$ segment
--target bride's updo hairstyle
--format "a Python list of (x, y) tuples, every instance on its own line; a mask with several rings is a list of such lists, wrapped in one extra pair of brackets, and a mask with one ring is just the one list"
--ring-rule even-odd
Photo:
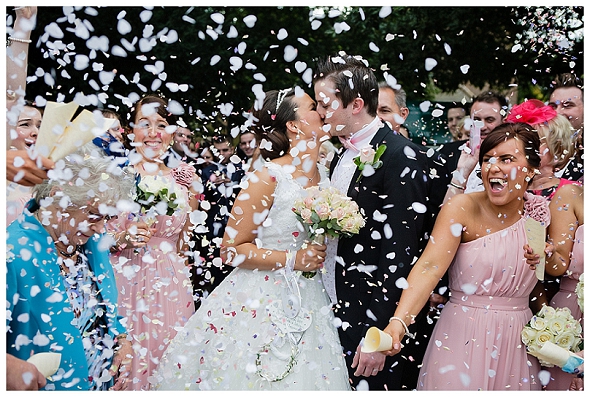
[(256, 109), (256, 104), (252, 114), (254, 117), (252, 128), (256, 135), (257, 142), (260, 142), (259, 147), (260, 153), (263, 159), (268, 160), (276, 159), (288, 153), (290, 146), (287, 130), (286, 123), (290, 121), (294, 121), (298, 120), (298, 116), (296, 112), (296, 105), (294, 101), (295, 90), (290, 88), (278, 91), (274, 90), (267, 92), (260, 109)]

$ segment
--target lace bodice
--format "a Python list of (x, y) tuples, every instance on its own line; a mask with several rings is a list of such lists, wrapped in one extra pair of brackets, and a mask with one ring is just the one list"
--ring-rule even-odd
[[(273, 197), (274, 201), (269, 211), (268, 217), (259, 228), (258, 233), (262, 247), (274, 250), (295, 250), (299, 249), (307, 237), (292, 210), (294, 201), (304, 193), (304, 189), (300, 183), (292, 177), (292, 173), (287, 170), (291, 167), (286, 167), (270, 162), (265, 162), (264, 167), (268, 168), (270, 175), (276, 178), (277, 184)], [(329, 184), (325, 167), (319, 164), (318, 167), (321, 179), (320, 186), (328, 186)]]

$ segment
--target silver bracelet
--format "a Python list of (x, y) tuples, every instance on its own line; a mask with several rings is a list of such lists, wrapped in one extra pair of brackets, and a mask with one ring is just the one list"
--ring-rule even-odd
[(32, 40), (28, 39), (24, 39), (12, 37), (13, 36), (8, 36), (7, 39), (7, 47), (10, 46), (11, 46), (12, 42), (18, 42), (28, 44), (32, 43)]
[(455, 183), (451, 180), (449, 184), (449, 186), (462, 190), (464, 190), (467, 188), (464, 186), (462, 186)]
[(413, 339), (415, 336), (415, 335), (410, 333), (409, 330), (408, 326), (406, 324), (401, 318), (394, 316), (390, 318), (389, 321), (390, 323), (392, 320), (396, 320), (398, 321), (403, 325), (405, 333), (405, 336), (409, 337)]

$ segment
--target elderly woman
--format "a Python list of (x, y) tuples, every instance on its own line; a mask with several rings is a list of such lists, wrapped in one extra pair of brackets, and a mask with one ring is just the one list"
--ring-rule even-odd
[[(109, 237), (103, 236), (105, 219), (116, 214), (115, 204), (121, 199), (129, 199), (134, 179), (108, 160), (71, 155), (49, 172), (49, 179), (33, 188), (33, 197), (20, 217), (7, 228), (7, 270), (6, 274), (7, 328), (7, 389), (84, 390), (123, 390), (127, 388), (128, 365), (131, 360), (132, 346), (126, 339), (126, 330), (118, 315), (115, 279), (109, 259)], [(26, 361), (33, 353), (61, 353), (58, 369), (45, 380)]]

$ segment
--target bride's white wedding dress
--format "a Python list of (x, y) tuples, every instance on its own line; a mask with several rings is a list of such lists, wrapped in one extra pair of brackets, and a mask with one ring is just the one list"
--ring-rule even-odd
[[(199, 309), (178, 332), (166, 350), (154, 375), (150, 380), (155, 390), (350, 390), (347, 371), (329, 299), (323, 287), (319, 273), (310, 279), (300, 276), (299, 272), (277, 271), (261, 271), (236, 268), (202, 303)], [(259, 228), (258, 237), (260, 246), (273, 250), (290, 250), (294, 252), (303, 245), (306, 235), (297, 228), (297, 220), (292, 210), (294, 200), (301, 195), (303, 188), (285, 169), (275, 163), (265, 163), (268, 170), (277, 180), (273, 203), (266, 220)], [(323, 184), (328, 184), (325, 169), (319, 166)], [(256, 216), (254, 208), (250, 215)]]

